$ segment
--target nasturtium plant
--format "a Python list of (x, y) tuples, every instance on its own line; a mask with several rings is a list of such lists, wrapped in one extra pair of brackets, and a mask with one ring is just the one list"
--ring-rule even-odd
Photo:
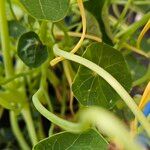
[(150, 20), (149, 0), (46, 0), (0, 0), (0, 150), (8, 149), (13, 150), (117, 150), (148, 150), (150, 141), (150, 73), (150, 42), (149, 38)]
[(64, 18), (66, 15), (69, 8), (69, 0), (20, 0), (20, 1), (30, 14), (37, 19), (44, 20), (50, 20), (55, 22), (60, 20)]
[(27, 66), (31, 67), (35, 68), (33, 67), (37, 67), (39, 66), (43, 63), (44, 63), (48, 56), (47, 46), (43, 45), (40, 39), (39, 40), (39, 36), (34, 32), (28, 32), (24, 34), (20, 37), (18, 44), (18, 49), (17, 47), (18, 55), (20, 58)]
[[(73, 83), (72, 88), (73, 91), (75, 96), (82, 105), (87, 106), (94, 105), (101, 106), (109, 108), (113, 107), (116, 101), (120, 99), (120, 98), (117, 94), (112, 87), (95, 72), (94, 72), (87, 68), (82, 66), (80, 66)], [(94, 43), (87, 47), (87, 48), (83, 55), (83, 57), (91, 61), (105, 69), (107, 71), (121, 83), (124, 88), (128, 91), (130, 91), (131, 85), (132, 82), (130, 73), (128, 69), (124, 58), (120, 52), (108, 45), (103, 43)]]
[(101, 149), (102, 150), (106, 150), (108, 145), (107, 141), (100, 135), (94, 130), (90, 130), (79, 134), (75, 134), (67, 132), (63, 132), (56, 135), (50, 137), (38, 143), (33, 149), (34, 150), (39, 150), (43, 149), (48, 150), (52, 149), (53, 150), (57, 150), (59, 149), (64, 150), (68, 149), (69, 150), (76, 150), (80, 149), (84, 150), (88, 150), (92, 149), (97, 150)]

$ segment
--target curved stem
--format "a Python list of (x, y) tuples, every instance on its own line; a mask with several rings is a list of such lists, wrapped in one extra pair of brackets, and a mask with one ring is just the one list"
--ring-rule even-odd
[(150, 98), (150, 80), (148, 84), (146, 87), (141, 100), (139, 104), (139, 108), (142, 109), (143, 109), (143, 108), (149, 100)]
[(99, 75), (111, 85), (109, 86), (113, 86), (112, 87), (124, 101), (131, 110), (135, 116), (139, 121), (150, 137), (150, 125), (147, 121), (145, 117), (141, 111), (140, 111), (138, 107), (134, 101), (128, 93), (116, 79), (110, 74), (102, 68), (101, 67), (86, 59), (76, 55), (60, 50), (56, 44), (54, 47), (54, 52), (55, 54), (63, 57), (67, 59), (81, 64), (95, 72)]
[(23, 135), (22, 134), (18, 125), (15, 113), (12, 111), (10, 111), (10, 120), (12, 129), (19, 143), (19, 144), (22, 149), (23, 150), (30, 150), (30, 148), (24, 139)]
[(149, 30), (150, 26), (150, 18), (149, 20), (145, 26), (144, 27), (139, 36), (137, 40), (137, 47), (140, 48), (140, 46), (142, 39), (147, 31)]
[[(86, 29), (86, 19), (85, 12), (83, 4), (83, 1), (81, 0), (77, 0), (81, 15), (82, 19), (82, 23), (83, 27), (82, 35), (79, 41), (76, 45), (71, 52), (72, 53), (76, 53), (81, 46), (85, 37)], [(57, 64), (59, 62), (65, 59), (62, 57), (58, 57), (56, 58), (49, 63), (53, 66)]]
[(37, 110), (45, 117), (53, 123), (68, 131), (75, 132), (80, 132), (88, 128), (84, 128), (86, 127), (80, 124), (70, 123), (72, 122), (70, 122), (58, 117), (49, 111), (44, 107), (42, 105), (39, 100), (43, 95), (42, 89), (39, 89), (33, 96), (32, 101), (33, 99), (33, 103)]
[[(149, 58), (150, 56), (142, 50), (128, 44), (124, 42), (122, 45), (124, 47), (136, 53), (145, 57)], [(102, 39), (96, 36), (88, 34), (85, 34), (85, 38), (96, 41), (97, 42), (102, 42)], [(74, 37), (81, 37), (82, 34), (78, 32), (68, 32), (68, 35)], [(64, 35), (60, 33), (57, 35), (62, 35), (62, 36)], [(118, 40), (115, 41), (118, 42)]]
[(83, 123), (91, 123), (97, 127), (101, 132), (112, 138), (115, 138), (120, 145), (124, 146), (123, 149), (134, 150), (141, 150), (142, 148), (139, 144), (135, 142), (128, 131), (125, 127), (123, 123), (113, 115), (109, 112), (103, 109), (104, 108), (96, 107), (92, 107), (85, 109), (81, 111), (81, 121), (83, 121)]

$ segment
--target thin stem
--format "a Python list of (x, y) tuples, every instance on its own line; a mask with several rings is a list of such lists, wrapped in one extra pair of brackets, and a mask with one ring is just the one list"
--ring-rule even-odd
[(117, 34), (116, 33), (116, 38), (120, 38), (121, 36), (122, 40), (127, 40), (129, 36), (130, 37), (133, 33), (135, 33), (136, 30), (143, 25), (149, 20), (150, 16), (150, 12), (146, 14), (141, 18), (142, 19), (138, 21), (129, 26), (127, 29), (122, 31)]
[(36, 70), (32, 70), (27, 72), (17, 74), (9, 78), (2, 81), (0, 81), (0, 85), (4, 85), (7, 84), (12, 81), (18, 78), (26, 76), (31, 74)]
[[(90, 39), (95, 41), (102, 42), (102, 39), (96, 36), (88, 34), (85, 34), (85, 38)], [(82, 33), (76, 32), (68, 32), (68, 35), (74, 37), (81, 37), (82, 35)]]
[(38, 141), (35, 130), (33, 121), (31, 115), (30, 109), (28, 104), (23, 108), (22, 113), (22, 114), (24, 118), (25, 122), (27, 126), (28, 132), (29, 130), (29, 135), (33, 146), (34, 145), (38, 142)]
[(149, 101), (150, 95), (150, 80), (144, 91), (142, 98), (138, 107), (141, 109), (143, 109), (143, 108), (148, 101)]
[(6, 14), (5, 5), (5, 0), (0, 0), (0, 28), (2, 47), (2, 49), (4, 60), (5, 73), (6, 77), (11, 77), (13, 74), (13, 67), (11, 59), (10, 50), (10, 43), (9, 38), (8, 27)]
[(66, 61), (64, 61), (63, 64), (64, 71), (68, 82), (70, 87), (70, 100), (69, 107), (72, 114), (73, 115), (74, 115), (73, 104), (73, 93), (71, 89), (72, 83), (72, 79), (70, 71), (68, 64), (68, 62)]
[(118, 7), (116, 4), (113, 4), (112, 7), (113, 11), (117, 18), (119, 18), (120, 14)]
[(133, 113), (137, 118), (144, 128), (150, 137), (150, 125), (147, 121), (145, 117), (141, 111), (139, 109), (134, 101), (128, 93), (116, 79), (110, 74), (102, 68), (101, 67), (86, 59), (76, 55), (60, 50), (57, 45), (54, 45), (54, 52), (55, 54), (63, 57), (67, 59), (81, 64), (95, 72), (99, 75), (111, 85), (109, 86), (113, 86), (112, 87), (124, 101), (131, 110)]
[(114, 27), (114, 28), (118, 28), (117, 27), (123, 20), (123, 19), (127, 13), (128, 9), (130, 5), (133, 0), (128, 0), (119, 18), (117, 22)]
[[(85, 12), (83, 4), (83, 1), (81, 0), (77, 0), (81, 15), (82, 19), (82, 24), (83, 28), (82, 35), (79, 41), (76, 45), (71, 52), (72, 53), (76, 53), (81, 46), (84, 40), (86, 31), (86, 19)], [(65, 59), (62, 57), (58, 57), (56, 58), (49, 63), (53, 66), (57, 64), (59, 62)]]
[(30, 148), (24, 139), (24, 138), (21, 131), (20, 130), (19, 125), (18, 127), (17, 119), (15, 113), (16, 112), (10, 111), (10, 120), (12, 129), (18, 141), (20, 146), (22, 149), (23, 150), (30, 150)]
[[(146, 5), (150, 4), (150, 1), (148, 0), (147, 1), (141, 0), (140, 0), (133, 1), (133, 4), (136, 5)], [(112, 3), (114, 4), (123, 5), (124, 5), (128, 2), (125, 0), (112, 0)]]
[(17, 18), (13, 9), (11, 0), (7, 0), (10, 8), (10, 10), (12, 14), (12, 15), (17, 22)]
[[(53, 108), (51, 102), (51, 100), (48, 94), (47, 85), (47, 80), (46, 82), (47, 76), (47, 61), (46, 63), (42, 65), (41, 70), (42, 74), (41, 77), (40, 89), (41, 89), (44, 96), (45, 96), (46, 102), (50, 111), (53, 113)], [(54, 124), (52, 123), (49, 129), (49, 135), (52, 135), (53, 133), (54, 128)]]
[(150, 56), (142, 50), (128, 44), (127, 43), (123, 43), (122, 46), (128, 49), (133, 51), (134, 52), (143, 56), (147, 58), (149, 58)]
[(137, 47), (140, 48), (140, 46), (142, 39), (147, 31), (149, 30), (150, 26), (150, 18), (149, 20), (144, 27), (139, 36), (137, 40)]
[(44, 107), (42, 105), (39, 100), (40, 100), (40, 99), (43, 95), (42, 89), (39, 89), (33, 96), (33, 98), (32, 96), (33, 103), (36, 108), (42, 115), (53, 123), (68, 131), (75, 132), (80, 132), (84, 130), (85, 129), (87, 128), (83, 127), (83, 125), (79, 124), (72, 123), (63, 119), (58, 117), (51, 112), (49, 111)]

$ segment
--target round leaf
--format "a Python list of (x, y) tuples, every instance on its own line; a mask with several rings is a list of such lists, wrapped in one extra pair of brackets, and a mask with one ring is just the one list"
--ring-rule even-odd
[[(120, 99), (121, 99), (117, 93), (114, 90), (107, 82), (94, 72), (87, 68), (83, 66), (80, 66), (77, 73), (73, 84), (72, 87), (73, 92), (78, 101), (83, 105), (87, 106), (94, 105), (102, 106), (108, 108), (113, 107), (116, 101)], [(85, 58), (91, 61), (105, 69), (108, 72), (121, 83), (126, 90), (129, 91), (131, 87), (131, 76), (126, 64), (124, 58), (121, 53), (110, 46), (102, 43), (94, 43), (89, 46), (85, 52), (83, 56)]]
[(98, 133), (94, 130), (89, 130), (89, 131), (79, 134), (75, 134), (67, 132), (62, 132), (64, 133), (57, 134), (44, 140), (43, 140), (36, 145), (35, 146), (33, 149), (34, 150), (82, 150), (97, 150), (101, 149), (102, 150), (106, 150), (108, 146), (108, 144), (106, 140)]
[(67, 13), (69, 6), (69, 0), (20, 0), (21, 2), (29, 13), (34, 17), (37, 19), (41, 19), (54, 21), (55, 22), (60, 20), (64, 18)]
[(24, 34), (23, 34), (19, 40), (17, 51), (18, 51), (18, 55), (20, 58), (27, 66), (32, 67), (38, 67), (43, 63), (44, 63), (48, 56), (47, 47), (44, 45), (42, 43), (39, 38), (37, 34), (33, 32), (28, 32)]
[(20, 36), (24, 33), (26, 32), (26, 28), (23, 26), (22, 26), (20, 22), (13, 20), (9, 21), (8, 20), (9, 34), (10, 36), (14, 38), (18, 38)]

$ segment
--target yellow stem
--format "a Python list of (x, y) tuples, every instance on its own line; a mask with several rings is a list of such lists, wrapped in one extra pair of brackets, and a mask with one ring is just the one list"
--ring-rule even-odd
[[(83, 4), (83, 0), (77, 0), (81, 15), (82, 19), (82, 23), (83, 29), (81, 37), (79, 41), (76, 45), (72, 50), (71, 53), (76, 53), (81, 46), (84, 40), (86, 32), (86, 19), (85, 12)], [(50, 62), (51, 66), (53, 66), (57, 64), (59, 62), (65, 59), (62, 57), (58, 57), (54, 59)]]
[(138, 107), (141, 109), (144, 107), (148, 100), (150, 100), (150, 80), (148, 84), (149, 85), (147, 85), (143, 94), (142, 98)]
[(123, 43), (123, 46), (126, 48), (131, 50), (136, 53), (146, 57), (147, 58), (149, 58), (150, 56), (146, 53), (140, 49), (137, 48), (126, 43)]
[(140, 46), (142, 39), (147, 31), (150, 29), (150, 18), (149, 20), (146, 25), (145, 25), (138, 38), (137, 43), (137, 47), (140, 48)]
[[(129, 49), (134, 52), (141, 55), (146, 57), (149, 58), (150, 56), (142, 50), (130, 45), (126, 43), (123, 43), (123, 46), (128, 49)], [(85, 38), (96, 41), (97, 42), (102, 42), (102, 39), (98, 37), (93, 35), (85, 34)], [(76, 32), (68, 32), (68, 35), (74, 37), (81, 37), (82, 33)], [(55, 34), (61, 36), (62, 35), (63, 37), (63, 33), (59, 33)]]
[[(139, 105), (138, 106), (141, 111), (145, 105), (150, 98), (150, 80), (149, 82), (145, 89), (141, 100)], [(135, 119), (132, 123), (132, 125), (131, 132), (133, 136), (136, 134), (138, 121), (137, 121), (136, 117)]]

